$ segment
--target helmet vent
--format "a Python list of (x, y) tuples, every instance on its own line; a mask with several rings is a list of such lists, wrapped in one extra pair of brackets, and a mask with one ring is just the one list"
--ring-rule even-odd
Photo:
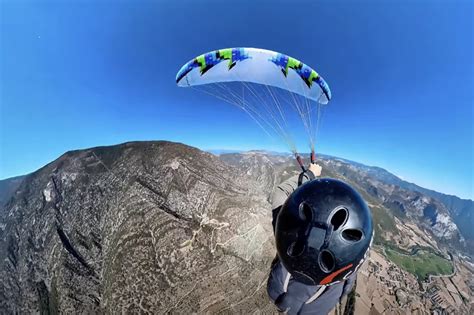
[(318, 260), (321, 270), (325, 272), (325, 273), (329, 273), (334, 269), (335, 265), (335, 259), (333, 255), (330, 251), (326, 250), (322, 250), (319, 255)]
[(297, 257), (301, 255), (304, 251), (306, 247), (304, 242), (298, 241), (294, 242), (288, 247), (287, 254), (291, 257)]
[(342, 237), (346, 240), (352, 242), (357, 242), (361, 240), (363, 236), (363, 232), (357, 229), (347, 229), (342, 232)]
[(334, 228), (334, 232), (335, 231), (347, 221), (348, 215), (348, 211), (344, 208), (339, 208), (332, 216), (330, 221)]
[(299, 204), (299, 216), (301, 220), (305, 221), (309, 221), (309, 222), (313, 220), (313, 213), (310, 206), (307, 203), (303, 202)]

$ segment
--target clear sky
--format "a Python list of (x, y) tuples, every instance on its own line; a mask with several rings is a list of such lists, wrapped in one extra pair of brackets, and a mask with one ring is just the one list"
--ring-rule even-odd
[(34, 171), (69, 150), (136, 140), (165, 140), (178, 141), (204, 149), (286, 149), (268, 137), (244, 114), (230, 106), (192, 90), (175, 87), (175, 75), (183, 63), (204, 52), (225, 47), (258, 47), (282, 52), (297, 58), (314, 67), (329, 82), (334, 98), (325, 110), (319, 137), (319, 151), (368, 164), (383, 167), (401, 177), (425, 187), (473, 199), (473, 86), (473, 1), (333, 1), (214, 1), (180, 0), (158, 1), (29, 1), (4, 0), (0, 4), (0, 179)]

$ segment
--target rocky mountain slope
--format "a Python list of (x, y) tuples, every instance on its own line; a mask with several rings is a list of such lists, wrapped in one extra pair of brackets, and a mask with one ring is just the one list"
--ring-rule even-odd
[(267, 201), (261, 191), (253, 191), (257, 186), (212, 155), (183, 145), (166, 142), (141, 142), (66, 153), (57, 160), (25, 178), (16, 193), (3, 209), (0, 224), (0, 313), (103, 313), (124, 313), (134, 312), (157, 313), (224, 312), (247, 313), (256, 308), (271, 308), (264, 289), (269, 265), (274, 254), (271, 237), (271, 226)]
[[(274, 308), (267, 298), (265, 286), (270, 264), (275, 254), (271, 223), (269, 197), (275, 185), (299, 171), (292, 157), (261, 152), (213, 155), (181, 144), (161, 142), (133, 142), (115, 146), (69, 152), (25, 178), (0, 210), (0, 313), (151, 313), (155, 314), (212, 313), (274, 313)], [(377, 245), (391, 244), (405, 250), (416, 247), (430, 248), (443, 254), (454, 245), (458, 252), (468, 252), (463, 237), (445, 204), (420, 192), (406, 189), (378, 178), (362, 166), (335, 158), (323, 157), (320, 162), (323, 166), (323, 176), (340, 178), (349, 182), (361, 192), (371, 208), (376, 225)], [(379, 247), (378, 253), (362, 271), (363, 277), (375, 285), (357, 292), (360, 298), (359, 310), (377, 312), (389, 309), (396, 313), (417, 310), (423, 313), (440, 306), (423, 295), (416, 278), (387, 261)], [(397, 303), (389, 275), (403, 276), (405, 282), (397, 284), (404, 288), (404, 292), (419, 297)], [(386, 266), (386, 279), (377, 271), (380, 266)], [(468, 308), (462, 299), (458, 309), (461, 313)], [(381, 288), (375, 296), (374, 286)], [(462, 286), (460, 291), (469, 291)]]

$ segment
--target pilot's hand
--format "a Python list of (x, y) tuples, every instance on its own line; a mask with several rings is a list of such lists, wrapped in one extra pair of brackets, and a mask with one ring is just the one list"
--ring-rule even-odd
[(310, 163), (309, 167), (308, 169), (313, 173), (315, 177), (319, 177), (321, 175), (322, 167), (319, 165), (314, 163)]

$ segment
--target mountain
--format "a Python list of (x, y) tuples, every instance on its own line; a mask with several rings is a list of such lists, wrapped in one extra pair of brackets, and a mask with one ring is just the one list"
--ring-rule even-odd
[(348, 162), (359, 166), (365, 168), (369, 176), (376, 178), (381, 181), (401, 187), (407, 190), (416, 191), (433, 198), (442, 203), (446, 208), (464, 237), (471, 242), (473, 248), (474, 246), (474, 229), (472, 228), (474, 225), (474, 200), (462, 199), (456, 196), (444, 194), (436, 191), (424, 188), (412, 183), (403, 180), (381, 168), (363, 166), (360, 164), (345, 160)]
[(261, 191), (248, 188), (258, 186), (211, 154), (179, 144), (166, 142), (137, 142), (109, 147), (101, 147), (67, 153), (41, 169), (25, 177), (0, 218), (0, 313), (88, 313), (122, 313), (137, 312), (141, 309), (153, 313), (227, 312), (248, 313), (257, 305), (263, 309), (272, 307), (266, 296), (265, 286), (268, 269), (274, 254), (268, 204)]
[[(24, 177), (14, 193), (10, 189), (2, 198), (10, 197), (0, 213), (0, 313), (178, 313), (275, 313), (274, 307), (269, 301), (265, 290), (269, 267), (275, 253), (270, 211), (270, 195), (277, 184), (300, 171), (292, 156), (262, 151), (223, 153), (218, 156), (182, 144), (163, 141), (132, 142), (119, 145), (68, 152), (39, 170)], [(373, 168), (324, 155), (319, 161), (323, 168), (323, 176), (343, 179), (355, 187), (364, 197), (372, 211), (376, 230), (376, 245), (360, 272), (355, 301), (356, 314), (373, 313), (403, 313), (445, 311), (451, 306), (458, 313), (469, 313), (471, 264), (463, 254), (471, 254), (448, 207), (436, 199), (419, 191), (404, 188), (376, 175)], [(446, 266), (453, 264), (454, 271), (450, 278), (423, 278), (426, 272), (411, 273), (389, 259), (398, 252), (405, 258), (413, 255), (416, 263), (420, 252)], [(450, 285), (439, 282), (450, 280)]]
[(378, 167), (368, 166), (355, 162), (343, 159), (326, 156), (328, 158), (337, 159), (358, 168), (360, 172), (366, 173), (368, 177), (376, 179), (380, 182), (402, 188), (407, 191), (417, 192), (426, 197), (430, 197), (442, 204), (449, 214), (450, 219), (455, 223), (466, 243), (467, 248), (471, 249), (472, 254), (474, 250), (474, 221), (474, 200), (462, 199), (456, 196), (444, 194), (433, 190), (427, 189), (401, 179), (382, 168)]
[(0, 180), (0, 207), (4, 206), (9, 199), (10, 199), (12, 195), (17, 189), (21, 183), (25, 176), (16, 176), (18, 177), (7, 178), (9, 179)]

